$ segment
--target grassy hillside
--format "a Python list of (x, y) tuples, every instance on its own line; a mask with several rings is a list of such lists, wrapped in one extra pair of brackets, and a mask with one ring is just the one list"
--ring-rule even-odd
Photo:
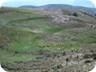
[(11, 63), (9, 62), (16, 63), (20, 62), (35, 61), (33, 60), (37, 61), (40, 59), (44, 59), (44, 58), (53, 56), (56, 53), (63, 53), (66, 51), (75, 51), (79, 49), (84, 46), (88, 46), (93, 48), (96, 44), (96, 21), (95, 17), (90, 16), (89, 14), (85, 14), (84, 12), (76, 10), (68, 10), (66, 9), (58, 10), (34, 9), (13, 8), (4, 8), (4, 7), (0, 9), (0, 62)]

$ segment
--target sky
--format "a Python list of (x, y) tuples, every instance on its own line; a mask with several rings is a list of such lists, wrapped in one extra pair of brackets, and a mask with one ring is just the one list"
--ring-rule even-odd
[(95, 6), (96, 8), (96, 0), (90, 0)]
[[(77, 0), (0, 0), (0, 7), (2, 3), (2, 7), (3, 6), (16, 7), (24, 5), (32, 5), (37, 6), (49, 4), (66, 4), (73, 5), (73, 2)], [(96, 0), (89, 0), (94, 3), (95, 7), (96, 5)]]
[[(73, 4), (71, 3), (75, 0), (5, 0), (6, 2), (2, 4), (5, 6), (15, 6), (28, 5), (35, 5), (36, 6), (50, 4)], [(9, 2), (9, 3), (8, 4), (8, 2)]]

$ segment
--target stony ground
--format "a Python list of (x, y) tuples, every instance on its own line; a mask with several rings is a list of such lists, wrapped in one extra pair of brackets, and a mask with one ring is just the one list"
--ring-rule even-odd
[(86, 49), (81, 48), (81, 49), (74, 51), (66, 52), (66, 51), (58, 53), (53, 53), (51, 56), (51, 54), (47, 52), (43, 54), (43, 53), (42, 52), (41, 56), (43, 55), (43, 57), (38, 58), (38, 60), (33, 61), (17, 62), (14, 64), (6, 63), (2, 63), (2, 67), (6, 70), (9, 70), (9, 72), (87, 72), (91, 70), (95, 67), (96, 57), (96, 49), (92, 48), (91, 49), (85, 48)]
[[(6, 71), (13, 72), (87, 72), (93, 69), (95, 65), (96, 59), (96, 18), (79, 11), (70, 11), (64, 10), (66, 11), (60, 10), (38, 10), (32, 9), (34, 10), (24, 9), (10, 9), (4, 8), (3, 10), (2, 8), (0, 15), (2, 18), (2, 20), (0, 20), (1, 24), (0, 25), (3, 27), (0, 27), (0, 61), (2, 62), (2, 66)], [(20, 15), (20, 17), (17, 16)], [(10, 16), (10, 18), (7, 17)], [(6, 11), (7, 9), (7, 13)]]

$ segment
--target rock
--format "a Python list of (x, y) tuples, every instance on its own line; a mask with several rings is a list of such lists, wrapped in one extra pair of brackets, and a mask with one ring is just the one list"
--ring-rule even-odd
[(5, 46), (1, 45), (0, 44), (0, 48), (3, 48)]
[(91, 63), (93, 61), (89, 60), (87, 60), (83, 63)]
[(62, 68), (64, 67), (60, 64), (56, 66), (52, 66), (54, 67), (51, 69), (57, 70)]
[(65, 56), (66, 54), (65, 50), (63, 53), (62, 51), (62, 55)]
[(45, 70), (41, 71), (43, 72), (49, 72), (49, 70), (47, 69)]
[(93, 57), (93, 60), (96, 60), (96, 57)]
[(82, 57), (85, 59), (91, 58), (91, 54), (86, 54)]
[(70, 61), (69, 60), (69, 58), (66, 58), (66, 62)]
[(60, 63), (60, 65), (57, 65), (57, 69), (61, 69), (63, 67)]

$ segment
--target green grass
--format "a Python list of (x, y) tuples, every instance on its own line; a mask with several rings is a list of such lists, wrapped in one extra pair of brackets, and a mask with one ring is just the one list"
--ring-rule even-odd
[(43, 30), (45, 33), (51, 33), (52, 34), (63, 30), (65, 28), (61, 27), (49, 27), (51, 28), (47, 28)]
[[(93, 30), (91, 29), (84, 28), (83, 23), (82, 25), (83, 22), (85, 26), (87, 22), (88, 23), (95, 23), (95, 19), (87, 15), (85, 15), (82, 12), (78, 11), (75, 12), (78, 14), (78, 17), (70, 17), (72, 18), (69, 18), (73, 20), (73, 23), (69, 23), (65, 24), (65, 23), (60, 24), (52, 22), (51, 18), (46, 16), (47, 14), (39, 10), (33, 10), (17, 8), (4, 8), (0, 10), (0, 46), (4, 46), (5, 50), (7, 47), (9, 51), (0, 49), (0, 62), (4, 62), (5, 61), (10, 62), (21, 61), (25, 61), (34, 60), (40, 55), (36, 55), (37, 52), (42, 49), (43, 50), (47, 50), (51, 52), (56, 52), (68, 50), (66, 51), (75, 50), (81, 47), (80, 46), (80, 45), (85, 44), (92, 44), (90, 45), (95, 46), (96, 40), (96, 31), (94, 28)], [(66, 15), (72, 14), (76, 11), (65, 10), (63, 10)], [(57, 42), (48, 39), (48, 38), (52, 38), (56, 39), (55, 37), (56, 35), (57, 39), (63, 38)], [(82, 28), (81, 32), (75, 30), (75, 28)], [(74, 21), (78, 21), (76, 24)], [(77, 23), (81, 21), (82, 23)], [(18, 53), (11, 52), (14, 51)], [(84, 16), (83, 18), (83, 14)], [(47, 42), (46, 40), (47, 38)], [(91, 19), (93, 20), (90, 20)]]
[(32, 39), (29, 39), (27, 38), (23, 40), (24, 39), (17, 41), (16, 41), (12, 43), (9, 45), (9, 49), (14, 50), (20, 52), (24, 51), (24, 52), (28, 51), (26, 52), (33, 52), (37, 50), (38, 50), (40, 49), (36, 46), (36, 42), (35, 42), (37, 38), (38, 40), (38, 38), (34, 36)]
[(96, 43), (96, 35), (95, 31), (86, 31), (88, 32), (83, 32), (79, 34), (75, 34), (74, 38), (72, 39), (76, 40), (81, 43), (89, 44)]
[[(80, 47), (79, 43), (78, 43), (71, 41), (67, 41), (63, 42), (45, 42), (38, 45), (42, 47), (42, 49), (47, 50), (53, 52), (66, 51), (76, 50)], [(43, 41), (42, 40), (42, 42), (43, 42)]]
[(38, 56), (30, 54), (20, 54), (22, 53), (18, 54), (20, 53), (16, 54), (5, 51), (1, 51), (0, 49), (0, 62), (12, 62), (19, 61), (23, 61), (36, 60), (36, 56), (37, 58)]

